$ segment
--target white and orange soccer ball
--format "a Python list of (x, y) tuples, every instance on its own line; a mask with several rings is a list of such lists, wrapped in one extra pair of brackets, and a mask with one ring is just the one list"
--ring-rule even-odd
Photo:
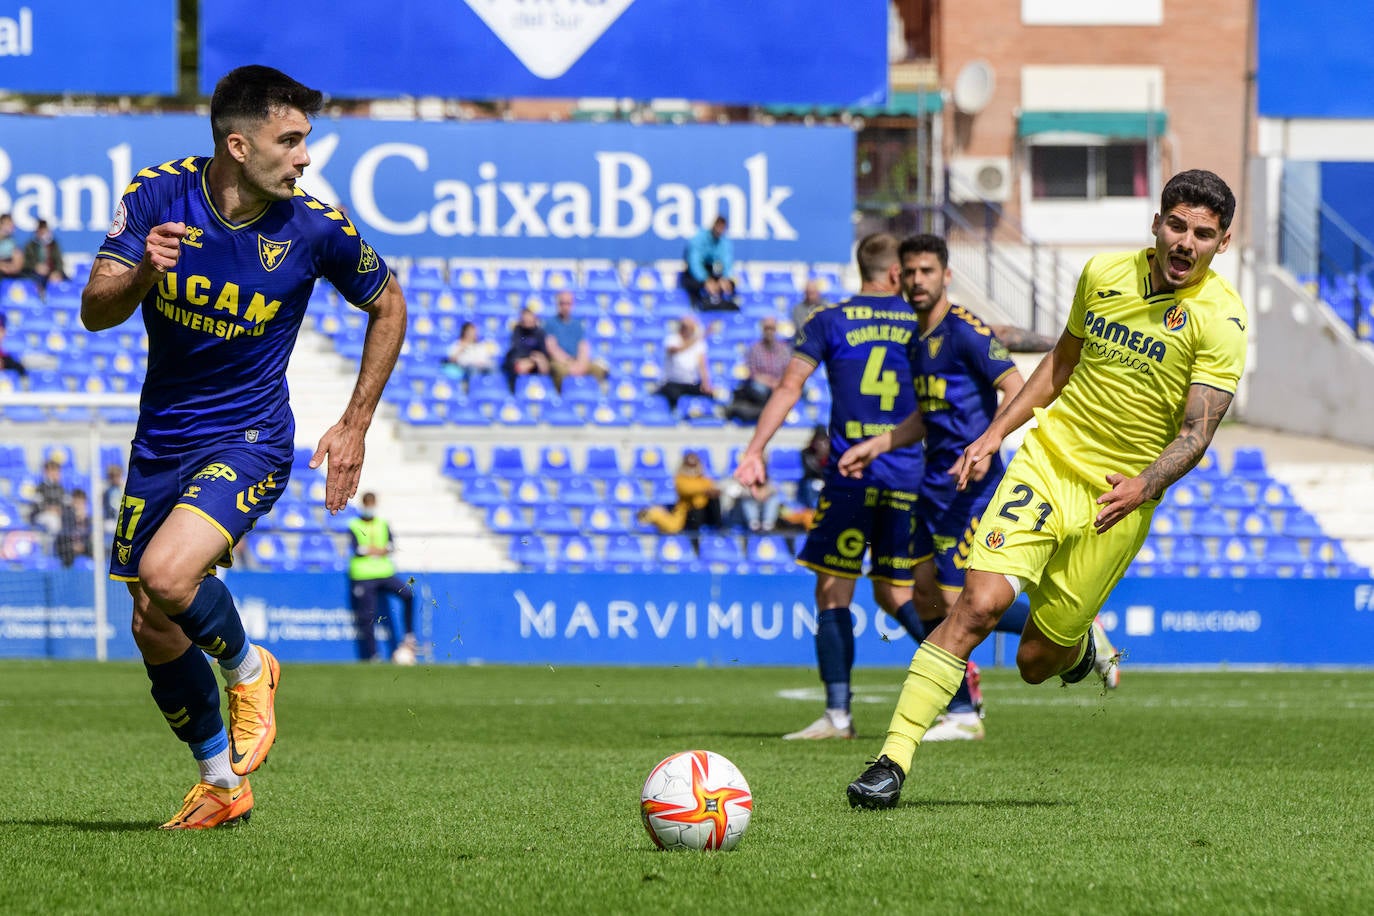
[(655, 766), (644, 783), (641, 795), (642, 820), (653, 842), (661, 849), (730, 850), (739, 842), (749, 824), (753, 803), (750, 788), (738, 768), (725, 757), (710, 751), (694, 750), (673, 754)]

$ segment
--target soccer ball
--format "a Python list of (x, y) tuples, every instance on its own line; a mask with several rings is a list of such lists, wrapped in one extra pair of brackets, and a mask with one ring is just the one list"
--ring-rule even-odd
[(641, 795), (642, 820), (653, 842), (661, 849), (730, 850), (737, 844), (748, 826), (753, 806), (751, 791), (741, 772), (726, 758), (710, 751), (694, 750), (673, 754), (655, 766), (644, 783)]

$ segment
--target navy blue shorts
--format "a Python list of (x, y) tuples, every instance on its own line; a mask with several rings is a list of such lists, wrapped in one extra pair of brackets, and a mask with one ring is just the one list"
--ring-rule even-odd
[(206, 519), (225, 536), (227, 555), (235, 544), (279, 498), (290, 477), (293, 449), (261, 444), (228, 443), (168, 456), (155, 456), (136, 445), (132, 451), (124, 492), (118, 514), (110, 562), (110, 578), (121, 581), (138, 581), (138, 566), (149, 542), (175, 506), (184, 508)]
[(861, 482), (845, 483), (829, 480), (822, 491), (813, 525), (797, 558), (799, 565), (838, 577), (856, 579), (863, 575), (863, 564), (866, 548), (871, 554), (870, 577), (897, 585), (910, 585), (914, 582), (913, 567), (929, 556), (915, 553), (917, 493), (865, 485)]
[(965, 568), (978, 524), (990, 501), (1002, 476), (990, 474), (961, 493), (952, 484), (922, 490), (917, 512), (916, 550), (918, 556), (934, 556), (939, 586), (948, 589), (962, 589), (965, 581)]

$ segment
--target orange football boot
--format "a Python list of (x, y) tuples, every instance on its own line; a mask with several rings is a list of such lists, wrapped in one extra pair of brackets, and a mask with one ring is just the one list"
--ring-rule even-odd
[(229, 745), (231, 770), (238, 775), (246, 775), (257, 769), (265, 759), (275, 740), (277, 729), (274, 708), (275, 695), (280, 679), (280, 665), (272, 654), (260, 646), (254, 646), (253, 650), (259, 652), (262, 660), (262, 672), (255, 681), (226, 688), (229, 712)]
[(203, 782), (197, 783), (185, 796), (182, 808), (173, 818), (160, 827), (164, 830), (191, 829), (208, 829), (248, 822), (253, 808), (253, 796), (247, 779), (235, 788), (223, 788)]

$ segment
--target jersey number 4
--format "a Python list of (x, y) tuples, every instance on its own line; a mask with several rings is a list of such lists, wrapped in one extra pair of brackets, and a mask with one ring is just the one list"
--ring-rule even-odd
[(900, 391), (896, 370), (883, 370), (887, 346), (876, 346), (870, 351), (861, 380), (859, 390), (861, 394), (880, 397), (880, 409), (890, 412)]

